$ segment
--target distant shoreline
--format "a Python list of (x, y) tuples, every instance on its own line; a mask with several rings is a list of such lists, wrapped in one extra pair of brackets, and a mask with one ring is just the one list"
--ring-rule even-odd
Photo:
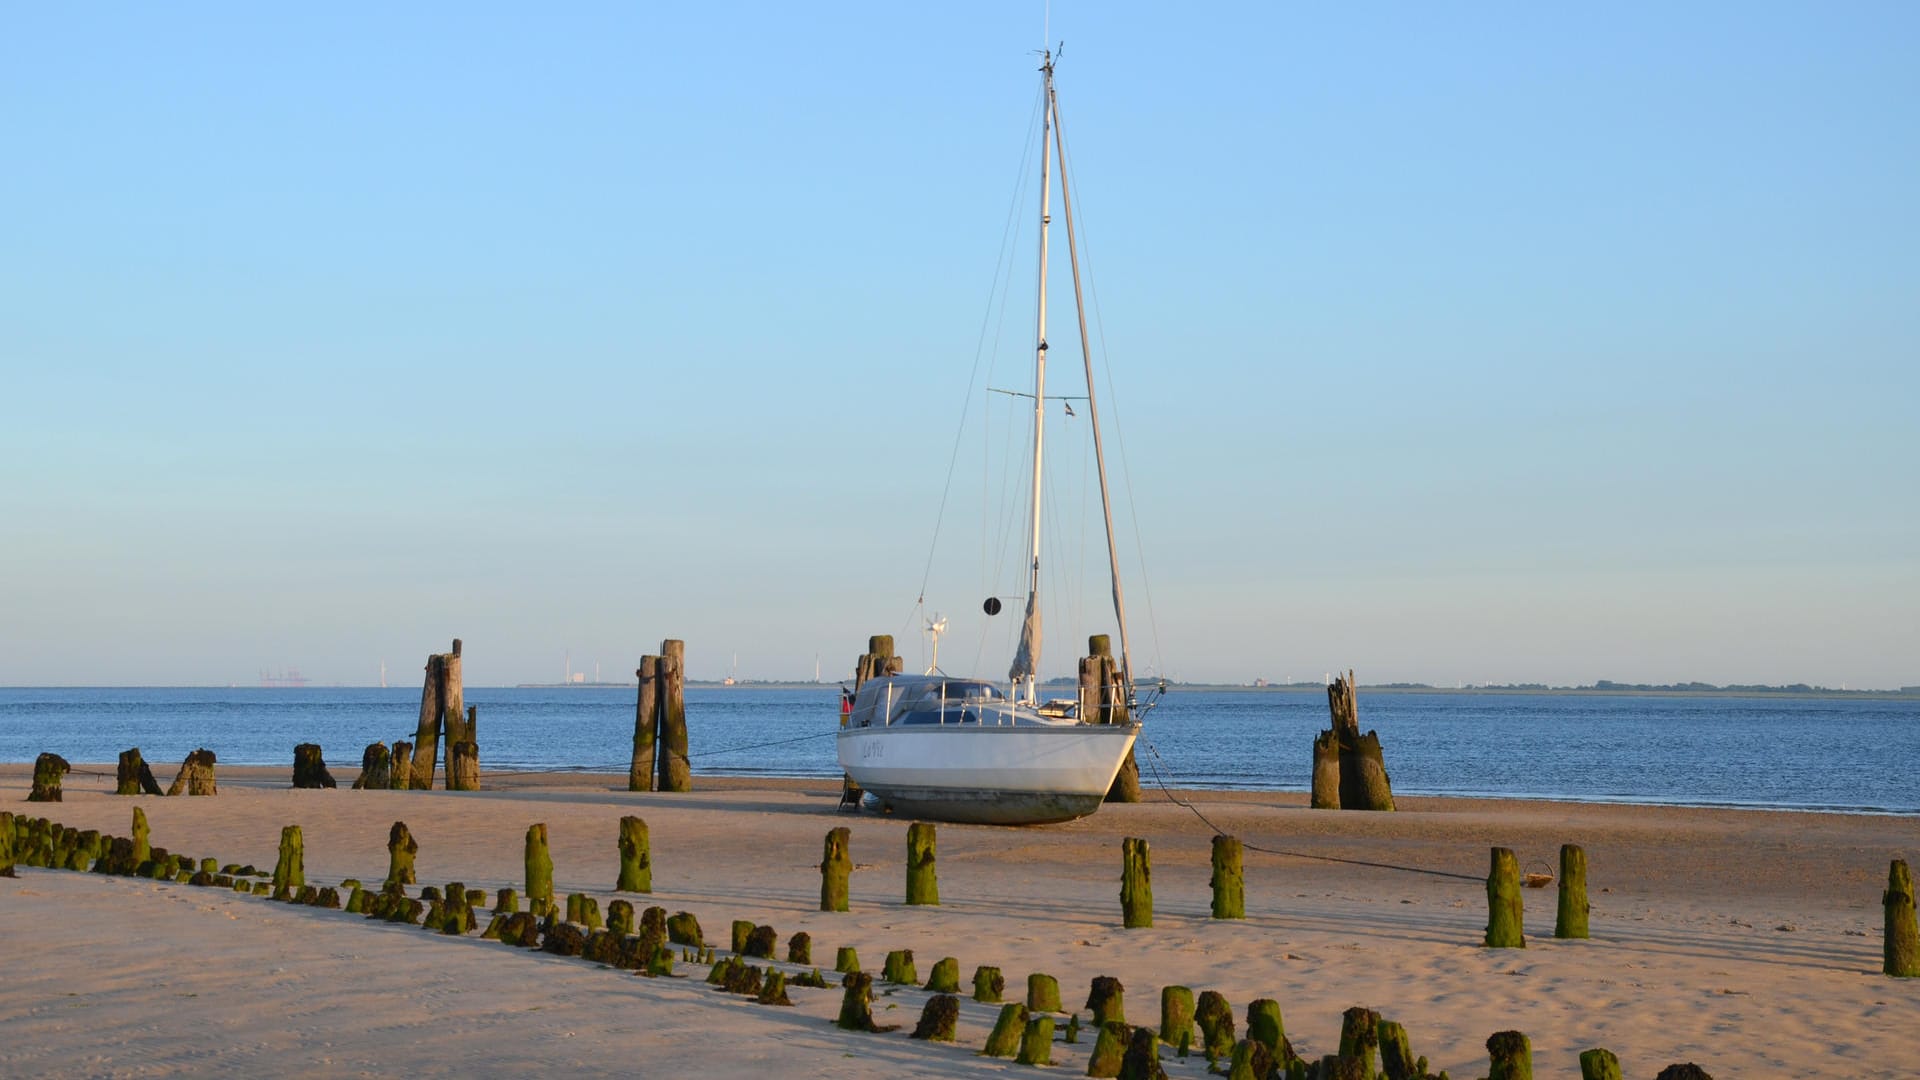
[[(1397, 683), (1359, 686), (1363, 694), (1642, 697), (1698, 697), (1768, 699), (1863, 699), (1920, 702), (1920, 687), (1904, 687), (1894, 690), (1756, 686), (1657, 686), (1633, 685), (1562, 687), (1523, 685), (1447, 687)], [(412, 689), (399, 687), (315, 683), (297, 687), (212, 684), (3, 685), (3, 691), (44, 690), (247, 690), (280, 691)], [(1317, 682), (1265, 685), (1168, 682), (1168, 692), (1267, 694), (1321, 694), (1326, 688)], [(728, 689), (801, 691), (838, 689), (842, 682), (780, 681), (739, 681), (730, 685), (721, 681), (689, 680), (686, 686), (704, 690)], [(637, 683), (598, 682), (594, 683), (489, 684), (469, 683), (467, 689), (576, 690), (635, 690)], [(1072, 693), (1074, 683), (1058, 681), (1040, 684), (1043, 691), (1059, 696)]]

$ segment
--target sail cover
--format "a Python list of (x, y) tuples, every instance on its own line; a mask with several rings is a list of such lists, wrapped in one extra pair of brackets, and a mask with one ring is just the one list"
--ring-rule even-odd
[(1018, 647), (1010, 669), (1010, 680), (1015, 683), (1032, 677), (1036, 674), (1041, 648), (1041, 617), (1037, 602), (1037, 592), (1031, 589), (1027, 598), (1027, 604)]

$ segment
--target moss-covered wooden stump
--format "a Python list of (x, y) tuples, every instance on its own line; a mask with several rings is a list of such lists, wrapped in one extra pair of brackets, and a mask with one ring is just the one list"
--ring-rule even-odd
[(849, 851), (850, 831), (847, 827), (836, 827), (826, 834), (822, 861), (820, 867), (822, 876), (820, 910), (828, 912), (845, 912), (849, 910), (849, 877), (853, 866)]
[(1910, 871), (1906, 860), (1891, 860), (1887, 887), (1883, 894), (1884, 924), (1883, 955), (1883, 972), (1888, 976), (1904, 978), (1920, 977), (1920, 930), (1916, 924), (1916, 896)]
[(689, 912), (682, 911), (674, 913), (666, 919), (667, 940), (672, 944), (699, 947), (705, 946), (702, 931), (696, 918)]
[(63, 777), (70, 771), (71, 765), (60, 755), (52, 753), (40, 753), (35, 762), (31, 788), (27, 802), (62, 802), (61, 782)]
[(465, 792), (480, 791), (480, 767), (477, 743), (462, 738), (448, 745), (447, 791)]
[(1097, 1025), (1112, 1022), (1124, 1023), (1124, 988), (1119, 979), (1108, 976), (1096, 976), (1091, 979), (1089, 995), (1085, 1005), (1092, 1015), (1092, 1022)]
[(1149, 844), (1144, 838), (1127, 837), (1122, 840), (1123, 863), (1120, 896), (1123, 914), (1123, 926), (1128, 929), (1153, 927), (1153, 904)]
[(792, 1003), (786, 991), (786, 980), (784, 974), (776, 969), (769, 968), (764, 974), (763, 983), (756, 997), (756, 1003), (763, 1005), (791, 1007)]
[(1486, 1045), (1490, 1058), (1490, 1070), (1487, 1080), (1532, 1080), (1532, 1067), (1530, 1041), (1522, 1032), (1509, 1030), (1495, 1033), (1488, 1038)]
[(1484, 938), (1484, 946), (1492, 948), (1525, 948), (1523, 929), (1523, 904), (1517, 859), (1510, 849), (1496, 847), (1491, 849), (1491, 864), (1486, 886), (1489, 908), (1489, 919)]
[(770, 925), (756, 925), (750, 930), (745, 943), (743, 954), (749, 957), (773, 960), (778, 942), (777, 931)]
[(555, 921), (545, 931), (540, 944), (541, 950), (551, 954), (569, 957), (577, 957), (582, 955), (585, 949), (587, 938), (587, 931), (582, 927), (570, 921)]
[(1157, 1034), (1159, 1039), (1167, 1044), (1176, 1046), (1192, 1038), (1195, 1013), (1195, 1005), (1193, 991), (1185, 986), (1174, 985), (1161, 988), (1161, 1019)]
[(1579, 1056), (1582, 1080), (1622, 1080), (1622, 1073), (1618, 1059), (1612, 1052), (1604, 1048), (1594, 1048), (1583, 1051)]
[(958, 999), (953, 994), (936, 994), (928, 1000), (911, 1035), (915, 1039), (933, 1041), (954, 1042), (959, 1009)]
[(872, 977), (858, 971), (847, 974), (843, 984), (843, 999), (835, 1025), (846, 1030), (880, 1032), (896, 1030), (898, 1025), (881, 1026), (875, 1023), (872, 1016)]
[(1090, 1077), (1112, 1078), (1119, 1075), (1122, 1061), (1133, 1030), (1125, 1023), (1113, 1022), (1097, 1025), (1093, 1046), (1085, 1074)]
[(1655, 1080), (1713, 1080), (1712, 1076), (1703, 1068), (1697, 1064), (1691, 1062), (1671, 1064), (1657, 1074)]
[(547, 827), (543, 822), (530, 825), (526, 834), (524, 850), (524, 863), (526, 879), (526, 894), (529, 912), (537, 917), (545, 917), (555, 913), (553, 894), (553, 864), (549, 851)]
[(147, 861), (151, 856), (150, 836), (148, 820), (142, 808), (137, 806), (133, 808), (131, 825), (132, 857), (135, 865)]
[(1213, 1057), (1223, 1057), (1231, 1053), (1236, 1041), (1233, 1015), (1231, 1007), (1223, 996), (1216, 991), (1208, 990), (1200, 994), (1194, 1013), (1194, 1023), (1199, 1027), (1201, 1034), (1201, 1045), (1204, 1052)]
[(1339, 735), (1333, 730), (1325, 730), (1316, 735), (1312, 743), (1312, 762), (1310, 808), (1340, 810), (1340, 781), (1341, 777)]
[(1373, 1080), (1372, 1076), (1366, 1072), (1366, 1063), (1360, 1059), (1335, 1055), (1325, 1055), (1303, 1074), (1318, 1080)]
[(1055, 1029), (1055, 1020), (1052, 1016), (1042, 1015), (1029, 1018), (1022, 1033), (1019, 1048), (1015, 1059), (1018, 1064), (1036, 1066), (1052, 1065), (1051, 1052)]
[(17, 878), (16, 865), (16, 842), (15, 815), (9, 812), (0, 812), (0, 877)]
[(211, 750), (200, 748), (187, 755), (176, 777), (166, 792), (169, 797), (184, 794), (190, 796), (211, 796), (217, 794), (217, 788), (215, 768), (217, 760), (216, 755)]
[(295, 746), (292, 779), (292, 787), (298, 789), (331, 789), (337, 786), (325, 764), (321, 746), (313, 743), (302, 743)]
[(1554, 935), (1558, 939), (1585, 939), (1589, 937), (1589, 916), (1590, 908), (1587, 891), (1587, 857), (1582, 847), (1566, 843), (1560, 848), (1557, 914)]
[(730, 951), (745, 956), (748, 940), (755, 928), (755, 924), (749, 920), (733, 920), (730, 929)]
[(650, 893), (652, 882), (649, 829), (644, 820), (636, 816), (623, 816), (619, 823), (618, 846), (620, 854), (620, 868), (615, 891)]
[(796, 933), (789, 938), (787, 950), (787, 961), (794, 964), (809, 965), (813, 963), (811, 952), (811, 939), (809, 934), (803, 931)]
[[(1371, 1078), (1378, 1070), (1377, 1065), (1379, 1041), (1378, 1032), (1379, 1016), (1368, 1008), (1356, 1006), (1344, 1011), (1339, 1050), (1339, 1056), (1361, 1059), (1364, 1064), (1364, 1074)], [(1277, 1005), (1274, 1012), (1277, 1019), (1278, 1014)]]
[(1050, 975), (1041, 973), (1031, 973), (1028, 978), (1028, 989), (1026, 1003), (1026, 1008), (1031, 1011), (1056, 1013), (1063, 1012), (1057, 979)]
[(1408, 1037), (1402, 1025), (1381, 1018), (1375, 1027), (1380, 1057), (1381, 1072), (1389, 1080), (1428, 1080), (1427, 1058), (1414, 1056)]
[(664, 792), (688, 792), (692, 790), (690, 764), (688, 756), (688, 734), (684, 698), (685, 672), (685, 642), (680, 640), (663, 640), (659, 665), (659, 714), (657, 756), (658, 766), (658, 790)]
[(890, 983), (912, 985), (918, 982), (914, 956), (912, 950), (893, 950), (888, 953), (883, 966), (882, 980)]
[(569, 893), (566, 898), (566, 921), (584, 926), (590, 930), (604, 928), (597, 899), (589, 895), (580, 893)]
[(1227, 1074), (1229, 1080), (1268, 1080), (1274, 1071), (1274, 1061), (1270, 1048), (1264, 1043), (1250, 1037), (1237, 1042), (1231, 1052)]
[(409, 790), (411, 786), (411, 768), (413, 743), (403, 740), (396, 740), (392, 745), (389, 770), (390, 790)]
[(916, 822), (910, 825), (907, 834), (906, 882), (905, 901), (908, 905), (939, 905), (939, 896), (935, 862), (936, 828), (932, 823)]
[(271, 881), (273, 893), (276, 898), (281, 898), (290, 890), (296, 890), (305, 884), (303, 865), (303, 842), (299, 825), (287, 825), (282, 830), (277, 863)]
[(1001, 1003), (1005, 988), (1005, 979), (999, 967), (982, 965), (977, 967), (973, 977), (973, 1000), (993, 1004)]
[(143, 758), (141, 751), (136, 747), (123, 752), (119, 756), (116, 779), (116, 795), (135, 795), (144, 794), (160, 797), (164, 794), (147, 762)]
[(1292, 1048), (1286, 1037), (1280, 1007), (1275, 999), (1256, 999), (1248, 1004), (1246, 1016), (1246, 1038), (1264, 1045), (1276, 1062), (1283, 1066), (1293, 1057)]
[(984, 1056), (999, 1058), (1011, 1058), (1018, 1052), (1029, 1016), (1028, 1008), (1018, 1003), (1006, 1003), (1002, 1008), (982, 1050)]
[(957, 994), (959, 990), (958, 974), (959, 968), (957, 957), (944, 957), (936, 962), (923, 989), (929, 992), (947, 994)]
[(1167, 1080), (1167, 1075), (1159, 1059), (1157, 1035), (1150, 1027), (1138, 1027), (1133, 1029), (1127, 1048), (1122, 1058), (1120, 1070), (1117, 1075), (1120, 1080)]
[(391, 787), (390, 752), (384, 743), (374, 742), (364, 748), (359, 774), (350, 786), (350, 790), (385, 790)]
[(606, 915), (606, 928), (609, 933), (622, 936), (635, 933), (634, 910), (630, 901), (615, 899), (608, 904)]
[(415, 871), (415, 858), (419, 845), (404, 822), (396, 821), (391, 825), (387, 847), (389, 854), (389, 867), (384, 884), (390, 886), (414, 884), (416, 880)]
[(495, 904), (492, 910), (494, 914), (514, 914), (520, 911), (518, 894), (512, 887), (503, 887), (497, 890)]
[(1212, 839), (1212, 869), (1210, 884), (1212, 892), (1211, 917), (1217, 919), (1245, 919), (1244, 878), (1242, 866), (1242, 844), (1236, 837), (1216, 835)]

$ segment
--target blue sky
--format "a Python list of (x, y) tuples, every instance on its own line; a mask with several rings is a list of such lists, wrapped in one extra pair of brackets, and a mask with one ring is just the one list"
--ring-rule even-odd
[[(252, 682), (259, 670), (298, 667), (320, 682), (367, 683), (462, 635), (475, 683), (557, 679), (565, 659), (615, 678), (666, 635), (686, 638), (694, 676), (803, 677), (844, 675), (870, 632), (896, 632), (914, 657), (915, 604), (962, 408), (999, 426), (966, 432), (926, 601), (955, 620), (941, 659), (955, 671), (1002, 671), (1011, 621), (977, 616), (981, 597), (1021, 591), (981, 507), (1012, 417), (968, 381), (984, 326), (990, 384), (1020, 386), (1031, 329), (1032, 190), (1019, 188), (1042, 8), (1020, 5), (570, 5), (560, 15), (480, 5), (340, 6), (294, 16), (248, 6), (13, 8), (0, 30), (0, 680), (4, 684)], [(1920, 10), (1910, 5), (1646, 4), (1570, 13), (1519, 5), (1209, 6), (1060, 4), (1052, 11), (1062, 105), (1133, 509), (1122, 519), (1138, 667), (1190, 679), (1300, 678), (1352, 665), (1366, 681), (1804, 681), (1872, 687), (1920, 683), (1920, 64)], [(1054, 416), (1056, 517), (1046, 674), (1065, 672), (1101, 601), (1080, 422)], [(1057, 228), (1053, 378), (1078, 358)], [(1014, 275), (1004, 308), (990, 304), (1003, 253)]]

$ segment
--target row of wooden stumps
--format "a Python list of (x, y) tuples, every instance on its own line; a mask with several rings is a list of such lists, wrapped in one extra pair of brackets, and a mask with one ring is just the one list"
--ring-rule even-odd
[(1354, 676), (1351, 670), (1328, 686), (1331, 727), (1313, 739), (1311, 807), (1317, 809), (1392, 811), (1394, 806), (1389, 777), (1385, 770), (1379, 739), (1376, 731), (1361, 732), (1358, 726)]
[(628, 791), (688, 792), (692, 790), (684, 698), (685, 678), (685, 643), (679, 639), (664, 639), (659, 656), (642, 656), (636, 674), (638, 685), (633, 744), (628, 783)]
[[(138, 748), (133, 748), (119, 755), (116, 779), (116, 794), (166, 796), (182, 795), (212, 795), (216, 793), (214, 752), (202, 748), (188, 754), (170, 788), (163, 792)], [(62, 780), (71, 770), (71, 764), (59, 754), (43, 753), (36, 758), (28, 802), (62, 802)]]

